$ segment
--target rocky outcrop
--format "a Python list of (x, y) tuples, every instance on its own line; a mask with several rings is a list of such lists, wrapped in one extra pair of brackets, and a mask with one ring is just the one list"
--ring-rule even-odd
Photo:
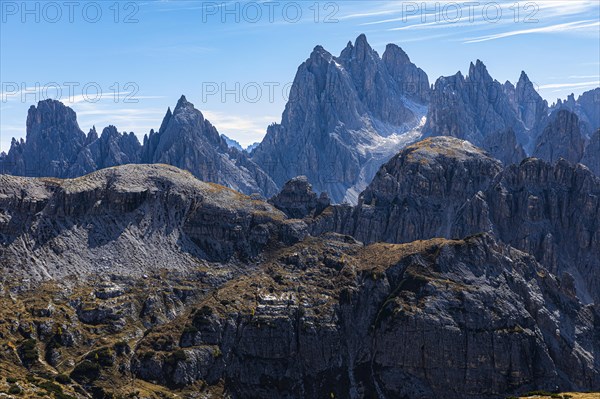
[(109, 126), (103, 130), (101, 136), (97, 137), (95, 129), (88, 134), (86, 141), (88, 143), (79, 153), (76, 160), (69, 170), (68, 177), (79, 177), (97, 170), (109, 167), (128, 164), (139, 163), (142, 148), (137, 138), (133, 132), (129, 133), (119, 133), (115, 126)]
[(57, 101), (51, 100), (39, 101), (37, 108), (31, 105), (27, 118), (27, 135), (25, 141), (17, 141), (13, 139), (10, 149), (5, 161), (11, 174), (23, 176), (37, 176), (66, 177), (72, 165), (85, 143), (86, 137), (77, 124), (75, 112), (70, 108)]
[(269, 200), (270, 203), (283, 212), (290, 218), (297, 218), (301, 219), (309, 216), (313, 217), (319, 214), (330, 205), (330, 201), (325, 192), (318, 198), (305, 176), (301, 176), (291, 180), (285, 184), (281, 192)]
[(30, 108), (27, 120), (27, 135), (25, 141), (17, 141), (13, 139), (10, 149), (4, 160), (4, 173), (21, 176), (48, 177), (77, 177), (105, 167), (139, 162), (140, 158), (141, 145), (133, 133), (119, 133), (114, 126), (106, 127), (99, 138), (95, 128), (91, 129), (87, 136), (81, 131), (78, 125), (75, 112), (58, 101), (52, 100), (45, 100)]
[[(284, 221), (284, 215), (267, 203), (252, 201), (243, 195), (224, 187), (196, 180), (187, 172), (166, 165), (128, 165), (117, 168), (108, 168), (77, 179), (63, 181), (27, 179), (2, 175), (0, 189), (0, 263), (12, 266), (12, 274), (26, 274), (30, 279), (64, 277), (70, 275), (83, 276), (97, 270), (119, 273), (139, 275), (167, 266), (175, 270), (188, 270), (198, 263), (198, 259), (226, 261), (234, 256), (244, 259), (255, 257), (269, 242), (280, 240), (289, 243), (302, 238), (306, 228), (302, 223), (289, 223)], [(18, 254), (29, 253), (26, 258)], [(129, 248), (141, 248), (132, 252)]]
[(257, 193), (266, 196), (270, 196), (276, 193), (277, 188), (273, 182), (245, 153), (234, 148), (230, 148), (211, 123), (205, 119), (201, 112), (182, 95), (173, 112), (169, 109), (158, 132), (152, 132), (144, 138), (144, 146), (141, 162), (146, 163), (162, 163), (176, 166), (189, 171), (200, 179), (221, 184), (247, 194)]
[(600, 87), (582, 93), (576, 100), (574, 94), (571, 94), (565, 101), (559, 100), (553, 108), (552, 110), (567, 109), (576, 114), (580, 120), (582, 125), (582, 129), (585, 135), (590, 135), (600, 127)]
[[(548, 103), (541, 97), (525, 72), (522, 71), (518, 82), (515, 89), (515, 104), (518, 118), (521, 120), (525, 128), (530, 131), (536, 129), (537, 125), (547, 117), (548, 113)], [(535, 133), (529, 135), (531, 143), (535, 138)]]
[[(107, 168), (77, 179), (63, 180), (0, 176), (0, 266), (2, 278), (0, 308), (0, 334), (11, 343), (0, 357), (0, 366), (30, 385), (25, 375), (66, 374), (81, 387), (74, 397), (97, 396), (126, 396), (142, 390), (148, 395), (176, 388), (181, 396), (254, 398), (321, 397), (501, 398), (532, 390), (600, 390), (597, 308), (598, 276), (600, 180), (583, 167), (560, 161), (554, 166), (534, 158), (502, 170), (501, 163), (469, 143), (455, 138), (435, 137), (406, 148), (381, 169), (356, 208), (339, 205), (324, 206), (304, 177), (291, 180), (270, 204), (218, 185), (199, 181), (189, 173), (168, 165), (130, 165)], [(453, 240), (439, 238), (422, 241), (430, 236), (455, 236)], [(411, 243), (373, 243), (404, 239)]]
[(554, 165), (532, 158), (503, 169), (498, 162), (467, 142), (452, 138), (441, 137), (429, 139), (408, 147), (382, 167), (369, 187), (363, 192), (357, 208), (331, 207), (320, 216), (307, 221), (314, 235), (331, 230), (350, 235), (366, 243), (381, 242), (400, 243), (436, 237), (459, 238), (483, 232), (494, 234), (498, 240), (531, 254), (547, 269), (558, 276), (570, 275), (574, 280), (579, 297), (587, 303), (600, 301), (600, 279), (595, 271), (600, 268), (600, 261), (597, 255), (600, 251), (600, 179), (585, 168), (560, 160)]
[(335, 57), (320, 46), (316, 47), (308, 60), (299, 67), (290, 94), (290, 99), (283, 114), (281, 123), (269, 126), (265, 139), (252, 153), (252, 157), (273, 179), (277, 185), (281, 186), (290, 179), (305, 174), (318, 193), (326, 191), (336, 203), (347, 201), (355, 203), (360, 192), (368, 183), (380, 165), (386, 161), (408, 142), (418, 139), (420, 122), (426, 111), (426, 101), (429, 96), (429, 85), (425, 73), (412, 64), (404, 52), (396, 46), (388, 46), (382, 58), (369, 46), (365, 36), (361, 35), (344, 49), (339, 57)]
[(538, 159), (529, 159), (517, 166), (509, 167), (500, 175), (498, 180), (486, 190), (479, 203), (471, 202), (465, 210), (465, 215), (479, 213), (483, 205), (489, 216), (493, 230), (500, 240), (533, 255), (550, 271), (558, 276), (571, 275), (576, 283), (576, 290), (582, 301), (600, 303), (600, 278), (596, 272), (600, 267), (600, 260), (597, 255), (600, 251), (600, 179), (581, 166), (574, 166), (562, 160), (553, 166)]
[(548, 124), (537, 139), (533, 156), (545, 160), (553, 164), (561, 158), (563, 158), (572, 163), (577, 163), (582, 159), (585, 145), (585, 140), (582, 134), (580, 127), (579, 119), (576, 114), (565, 109), (560, 109), (553, 114)]
[(460, 237), (488, 230), (486, 226), (480, 225), (469, 226), (470, 231), (465, 231), (464, 226), (454, 226), (455, 220), (465, 203), (482, 190), (486, 189), (496, 176), (502, 169), (500, 163), (468, 142), (449, 137), (430, 138), (406, 148), (381, 168), (373, 181), (363, 193), (352, 217), (353, 223), (351, 230), (345, 232), (366, 243), (383, 241), (397, 243), (410, 242), (416, 240), (437, 237)]
[[(597, 386), (600, 377), (595, 369), (592, 310), (583, 306), (561, 286), (561, 282), (543, 271), (530, 256), (496, 243), (487, 235), (460, 241), (435, 240), (402, 245), (375, 244), (366, 248), (339, 236), (329, 236), (321, 240), (311, 239), (283, 251), (270, 267), (219, 289), (190, 315), (176, 334), (171, 325), (160, 328), (141, 342), (135, 354), (132, 368), (139, 378), (173, 387), (184, 387), (200, 380), (212, 385), (223, 379), (228, 382), (225, 391), (234, 397), (245, 398), (317, 397), (462, 398), (502, 397), (514, 392), (536, 389), (569, 389), (573, 386)], [(238, 293), (251, 287), (255, 295), (244, 298)], [(584, 344), (575, 352), (568, 350), (576, 341)], [(558, 308), (563, 312), (560, 317), (547, 310)], [(298, 285), (307, 288), (300, 293), (295, 290)], [(572, 328), (583, 332), (575, 335)]]
[(600, 177), (600, 129), (598, 129), (591, 137), (586, 147), (581, 163), (588, 167), (593, 172)]

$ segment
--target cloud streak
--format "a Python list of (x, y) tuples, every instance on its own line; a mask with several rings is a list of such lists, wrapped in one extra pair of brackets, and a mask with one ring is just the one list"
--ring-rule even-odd
[(537, 88), (540, 90), (554, 89), (563, 88), (578, 88), (593, 87), (600, 86), (600, 81), (596, 80), (597, 81), (592, 81), (577, 83), (559, 83), (542, 85)]
[(464, 43), (476, 43), (505, 38), (515, 36), (539, 33), (549, 33), (573, 31), (589, 31), (589, 28), (600, 27), (600, 22), (592, 20), (585, 20), (581, 21), (576, 21), (552, 25), (543, 27), (511, 31), (488, 35), (472, 38), (465, 41)]

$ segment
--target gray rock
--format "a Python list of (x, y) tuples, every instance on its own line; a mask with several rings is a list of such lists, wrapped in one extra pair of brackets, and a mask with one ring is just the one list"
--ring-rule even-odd
[(379, 167), (405, 145), (418, 137), (421, 120), (426, 112), (426, 101), (429, 96), (429, 85), (425, 73), (412, 64), (404, 52), (396, 46), (389, 45), (382, 59), (368, 44), (365, 35), (360, 35), (354, 45), (350, 42), (339, 57), (335, 57), (320, 46), (316, 46), (309, 59), (299, 67), (290, 94), (290, 99), (283, 114), (281, 123), (269, 126), (265, 139), (252, 153), (252, 157), (273, 179), (277, 185), (282, 186), (290, 179), (300, 175), (306, 175), (317, 193), (328, 192), (333, 202), (339, 203), (343, 201), (356, 202), (359, 194), (366, 186)]
[(249, 159), (246, 153), (229, 147), (210, 122), (205, 119), (201, 112), (182, 96), (173, 112), (169, 109), (158, 132), (152, 132), (144, 140), (144, 146), (141, 159), (142, 163), (162, 163), (176, 166), (189, 171), (195, 176), (205, 181), (213, 182), (224, 185), (246, 194), (259, 193), (267, 197), (276, 193), (277, 188), (269, 176), (259, 167)]
[(322, 212), (330, 203), (326, 193), (322, 193), (318, 199), (305, 175), (293, 179), (286, 183), (280, 193), (269, 200), (270, 203), (283, 212), (289, 217), (302, 219), (308, 216), (316, 216)]
[(594, 271), (600, 268), (600, 203), (600, 179), (587, 169), (560, 159), (554, 166), (539, 159), (531, 158), (503, 170), (500, 163), (467, 142), (447, 137), (429, 139), (408, 147), (382, 167), (371, 184), (361, 195), (359, 205), (353, 209), (337, 207), (325, 211), (320, 217), (306, 220), (313, 235), (328, 231), (349, 234), (366, 243), (381, 242), (400, 243), (437, 237), (460, 238), (484, 232), (493, 233), (500, 241), (533, 255), (546, 269), (559, 276), (568, 273), (574, 278), (579, 298), (586, 303), (599, 302), (600, 279)]
[[(82, 276), (106, 271), (139, 276), (168, 265), (173, 270), (191, 270), (199, 259), (226, 261), (234, 256), (242, 258), (255, 257), (268, 242), (278, 239), (295, 242), (301, 234), (297, 228), (292, 229), (283, 223), (284, 215), (266, 202), (256, 201), (225, 187), (198, 181), (189, 173), (167, 165), (127, 165), (114, 168), (103, 169), (81, 178), (63, 181), (32, 179), (0, 175), (0, 263), (13, 265), (12, 270), (13, 275), (24, 273), (31, 279), (50, 278), (62, 278), (72, 274)], [(31, 251), (26, 248), (32, 248), (31, 256), (24, 258), (17, 254)], [(126, 249), (139, 247), (143, 243), (139, 250), (131, 251)]]
[(576, 100), (574, 95), (572, 94), (564, 101), (558, 100), (557, 104), (552, 107), (552, 111), (564, 108), (569, 110), (577, 115), (580, 120), (584, 134), (586, 135), (590, 135), (600, 127), (600, 87), (582, 93)]
[(539, 158), (543, 159), (551, 163), (556, 163), (561, 157), (572, 163), (577, 163), (582, 159), (585, 145), (585, 140), (581, 132), (579, 120), (576, 114), (565, 109), (561, 109), (553, 113), (548, 124), (537, 139), (533, 156)]
[[(516, 158), (524, 153), (523, 147), (529, 140), (524, 123), (519, 119), (518, 110), (524, 115), (530, 113), (524, 93), (534, 90), (530, 84), (523, 83), (526, 75), (522, 75), (516, 90), (512, 85), (502, 85), (491, 77), (483, 63), (478, 59), (475, 64), (471, 63), (468, 76), (464, 77), (460, 72), (453, 76), (439, 78), (435, 84), (424, 130), (426, 136), (451, 136), (466, 140), (489, 151), (495, 157), (507, 164), (521, 160)], [(515, 140), (512, 136), (516, 137), (517, 145), (513, 144)]]
[[(236, 290), (224, 286), (187, 320), (181, 342), (186, 346), (148, 355), (156, 340), (154, 336), (141, 342), (132, 364), (134, 373), (140, 378), (169, 386), (185, 386), (201, 380), (211, 384), (224, 379), (226, 391), (232, 396), (242, 398), (342, 397), (497, 398), (528, 390), (568, 390), (574, 387), (598, 387), (600, 379), (596, 366), (594, 312), (561, 289), (559, 280), (543, 271), (533, 258), (496, 242), (490, 236), (482, 235), (462, 241), (434, 240), (402, 245), (377, 244), (366, 247), (332, 235), (317, 242), (315, 238), (293, 247), (294, 255), (306, 268), (301, 269), (287, 257), (249, 276), (236, 279)], [(312, 263), (305, 260), (331, 253), (343, 258), (341, 270), (326, 267), (327, 261)], [(256, 291), (252, 299), (245, 299), (239, 289), (253, 285)], [(274, 272), (277, 284), (261, 285)], [(549, 309), (560, 309), (560, 315)], [(292, 287), (285, 280), (295, 281)]]
[(600, 129), (598, 129), (591, 137), (586, 147), (581, 163), (587, 166), (591, 170), (598, 176), (600, 176)]

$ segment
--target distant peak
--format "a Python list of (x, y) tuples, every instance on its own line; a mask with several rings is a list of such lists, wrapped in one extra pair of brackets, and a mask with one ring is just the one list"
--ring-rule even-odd
[(66, 107), (62, 102), (57, 100), (51, 99), (47, 99), (43, 100), (40, 100), (38, 103), (38, 107), (45, 105), (52, 105)]
[[(168, 109), (164, 117), (160, 127), (158, 131), (160, 133), (164, 132), (168, 125), (170, 120), (171, 120), (173, 114), (172, 113), (170, 107), (168, 107)], [(178, 107), (181, 100), (181, 98), (178, 103)], [(183, 96), (182, 97), (185, 101), (185, 97)]]
[(332, 55), (320, 45), (316, 45), (318, 46), (315, 46), (310, 56), (310, 59), (313, 60), (323, 59), (330, 60), (332, 57)]
[(319, 55), (324, 54), (328, 54), (328, 51), (323, 48), (323, 46), (319, 45), (318, 45), (314, 47), (312, 54), (317, 54)]
[(485, 65), (481, 60), (477, 59), (474, 65), (471, 61), (469, 71), (469, 77), (471, 81), (482, 81), (491, 79), (491, 76), (489, 74)]
[(526, 71), (521, 71), (520, 77), (519, 80), (518, 85), (526, 85), (531, 83), (531, 82), (528, 76), (525, 72)]
[(481, 60), (477, 59), (474, 64), (472, 61), (470, 64), (470, 69), (478, 70), (485, 69), (486, 69), (486, 67), (484, 63)]
[[(182, 95), (178, 101), (176, 106), (173, 112), (172, 111), (172, 115), (177, 114), (183, 111), (184, 110), (194, 109), (194, 105), (187, 100), (185, 96), (186, 95)], [(167, 112), (166, 118), (171, 116), (170, 109), (170, 107)]]
[(119, 134), (115, 125), (109, 125), (103, 129), (103, 131), (101, 135), (103, 137), (114, 136), (118, 136)]
[[(460, 80), (464, 80), (464, 77), (461, 71), (457, 71), (455, 74), (450, 76), (450, 78), (454, 78)], [(441, 77), (444, 78), (446, 77)]]
[(360, 44), (364, 44), (368, 45), (368, 41), (366, 35), (363, 33), (357, 37), (357, 38), (355, 42), (356, 47), (357, 46)]
[(182, 95), (178, 101), (176, 108), (177, 107), (181, 105), (189, 103), (188, 102), (185, 96), (186, 95)]
[(386, 49), (383, 55), (383, 58), (386, 59), (390, 58), (395, 60), (395, 62), (399, 62), (405, 64), (407, 64), (411, 62), (409, 57), (405, 51), (400, 47), (395, 44), (391, 43), (386, 46)]
[(367, 40), (367, 38), (365, 34), (360, 34), (357, 38), (355, 42), (355, 44), (356, 50), (360, 52), (366, 50), (372, 50), (372, 49)]

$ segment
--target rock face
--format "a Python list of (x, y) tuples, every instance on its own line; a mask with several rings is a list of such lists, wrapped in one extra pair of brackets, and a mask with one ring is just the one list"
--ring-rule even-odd
[(158, 132), (151, 132), (149, 136), (145, 137), (142, 158), (142, 163), (165, 163), (187, 170), (200, 179), (224, 185), (246, 194), (258, 193), (269, 197), (277, 192), (277, 188), (271, 179), (243, 152), (229, 147), (226, 142), (219, 134), (212, 124), (203, 117), (202, 113), (182, 95), (173, 112), (169, 109)]
[[(518, 118), (522, 121), (524, 127), (528, 130), (536, 129), (537, 125), (547, 117), (548, 113), (548, 103), (541, 97), (525, 72), (523, 70), (516, 87), (515, 92), (514, 105), (515, 103)], [(531, 138), (535, 138), (534, 135), (529, 134)]]
[[(520, 389), (539, 387), (550, 389), (569, 386), (561, 375), (577, 376), (577, 384), (594, 385), (598, 383), (598, 372), (588, 357), (594, 350), (592, 324), (583, 316), (591, 312), (559, 288), (560, 282), (551, 276), (541, 277), (539, 268), (532, 259), (513, 249), (502, 247), (485, 235), (463, 241), (435, 240), (403, 245), (375, 245), (364, 248), (333, 237), (323, 243), (310, 240), (282, 253), (280, 260), (271, 266), (271, 275), (261, 273), (235, 281), (239, 288), (256, 284), (256, 297), (232, 303), (230, 298), (240, 298), (229, 286), (221, 289), (188, 318), (180, 337), (174, 333), (173, 349), (179, 347), (180, 355), (174, 359), (159, 340), (161, 329), (139, 344), (133, 368), (138, 377), (170, 386), (184, 386), (199, 379), (211, 384), (221, 378), (234, 382), (228, 392), (235, 397), (374, 397), (447, 398), (498, 397)], [(344, 253), (344, 261), (335, 267), (320, 259), (320, 253)], [(587, 343), (577, 353), (560, 350), (559, 341), (574, 343), (578, 338)], [(588, 331), (577, 337), (560, 328), (571, 322)], [(295, 284), (311, 279), (310, 288), (299, 296), (294, 290)], [(545, 309), (562, 308), (566, 315), (561, 320)], [(326, 294), (317, 298), (311, 294), (325, 290)]]
[(552, 116), (550, 121), (537, 140), (533, 156), (542, 159), (554, 164), (558, 159), (563, 158), (572, 163), (577, 163), (582, 159), (584, 151), (585, 141), (580, 128), (579, 119), (576, 114), (565, 109), (562, 109), (555, 112)]
[(382, 167), (368, 188), (363, 192), (356, 208), (334, 207), (308, 222), (313, 235), (331, 230), (350, 235), (366, 243), (380, 242), (401, 243), (437, 237), (461, 238), (482, 232), (494, 234), (499, 240), (532, 255), (551, 272), (559, 276), (569, 273), (574, 279), (579, 297), (586, 303), (600, 301), (600, 280), (594, 271), (600, 268), (600, 189), (600, 179), (581, 166), (575, 166), (564, 160), (552, 165), (538, 159), (527, 159), (519, 165), (512, 165), (503, 170), (500, 163), (465, 141), (447, 137), (431, 138), (408, 147)]
[(316, 216), (331, 204), (325, 192), (319, 197), (313, 192), (312, 187), (305, 176), (301, 176), (291, 180), (285, 184), (281, 192), (272, 198), (269, 202), (284, 213), (291, 218), (296, 218), (300, 219), (309, 216)]
[(600, 179), (581, 166), (574, 166), (563, 160), (552, 166), (538, 159), (527, 159), (519, 165), (508, 167), (477, 201), (473, 201), (465, 208), (463, 221), (470, 219), (484, 211), (489, 213), (489, 220), (494, 232), (500, 240), (535, 256), (538, 261), (553, 273), (561, 277), (569, 273), (574, 279), (578, 296), (582, 301), (600, 303), (600, 278), (596, 272), (600, 267), (600, 217)]
[[(0, 335), (16, 348), (0, 355), (0, 368), (9, 369), (29, 392), (33, 375), (66, 374), (80, 386), (79, 393), (64, 385), (70, 396), (84, 398), (83, 389), (98, 397), (127, 396), (141, 390), (149, 396), (175, 388), (181, 397), (290, 398), (344, 397), (349, 398), (501, 398), (530, 390), (600, 390), (600, 333), (598, 308), (590, 302), (599, 300), (600, 180), (585, 168), (560, 161), (554, 166), (535, 158), (507, 168), (470, 143), (451, 137), (435, 137), (408, 147), (382, 167), (357, 207), (330, 205), (318, 198), (305, 178), (294, 178), (268, 203), (215, 184), (200, 182), (189, 173), (168, 165), (128, 165), (103, 169), (81, 178), (66, 180), (0, 175), (0, 266), (2, 281), (0, 312)], [(372, 243), (407, 240), (411, 243)], [(434, 236), (455, 236), (424, 240)]]
[(328, 192), (333, 201), (339, 203), (343, 201), (356, 202), (358, 195), (367, 184), (381, 164), (386, 161), (401, 147), (419, 137), (419, 127), (426, 112), (426, 102), (429, 97), (429, 86), (426, 74), (414, 65), (399, 47), (392, 45), (388, 46), (382, 58), (368, 44), (365, 35), (360, 35), (354, 45), (350, 42), (339, 57), (335, 57), (320, 46), (316, 47), (308, 60), (299, 67), (281, 123), (270, 126), (264, 141), (252, 152), (252, 157), (273, 179), (277, 185), (281, 186), (290, 179), (305, 174), (317, 192)]
[[(354, 226), (347, 232), (361, 241), (368, 243), (382, 241), (400, 243), (435, 237), (445, 237), (450, 238), (460, 236), (454, 230), (464, 226), (454, 226), (454, 221), (465, 202), (487, 187), (502, 169), (500, 163), (468, 142), (449, 137), (430, 138), (406, 148), (381, 168), (373, 181), (362, 194), (354, 214)], [(488, 230), (485, 226), (474, 225), (471, 231), (461, 231), (462, 236)]]
[(13, 139), (10, 149), (4, 160), (4, 172), (19, 176), (76, 177), (106, 167), (139, 162), (141, 146), (134, 133), (119, 133), (114, 126), (108, 126), (99, 138), (94, 127), (87, 136), (81, 131), (78, 125), (75, 112), (58, 101), (52, 100), (39, 101), (38, 107), (32, 106), (29, 110), (27, 121), (27, 136), (25, 141), (17, 141)]
[(100, 169), (119, 165), (139, 163), (162, 163), (171, 164), (187, 170), (203, 180), (219, 183), (247, 194), (257, 193), (264, 196), (271, 196), (278, 190), (271, 178), (254, 163), (245, 152), (230, 148), (212, 125), (182, 96), (173, 115), (169, 109), (158, 132), (146, 137), (143, 148), (133, 133), (119, 133), (114, 125), (105, 128), (99, 138), (94, 127), (86, 136), (78, 127), (75, 112), (58, 101), (48, 100), (40, 102), (37, 108), (32, 106), (28, 116), (26, 141), (14, 141), (8, 154), (2, 157), (1, 170), (5, 173), (22, 176), (69, 177), (78, 177)]
[[(283, 214), (266, 203), (254, 203), (248, 198), (234, 191), (214, 184), (197, 181), (188, 173), (170, 166), (148, 165), (129, 165), (116, 168), (108, 168), (78, 179), (61, 181), (45, 179), (34, 180), (4, 175), (0, 175), (0, 236), (3, 248), (0, 254), (0, 264), (12, 266), (13, 274), (24, 273), (30, 277), (61, 278), (72, 274), (82, 276), (95, 270), (137, 275), (166, 266), (175, 270), (186, 270), (199, 263), (197, 259), (225, 261), (235, 255), (242, 258), (256, 256), (262, 247), (274, 238), (290, 242), (295, 234), (302, 236), (302, 225), (282, 225)], [(18, 254), (30, 253), (26, 258)], [(140, 248), (133, 252), (127, 248)]]
[[(425, 134), (431, 136), (451, 136), (466, 140), (489, 151), (494, 156), (507, 164), (514, 162), (517, 157), (524, 153), (522, 146), (527, 144), (529, 139), (525, 125), (519, 118), (518, 112), (529, 120), (535, 112), (526, 98), (532, 87), (523, 73), (516, 90), (510, 85), (502, 85), (491, 77), (483, 63), (478, 60), (475, 64), (471, 63), (468, 76), (464, 77), (460, 72), (453, 76), (439, 78), (435, 84), (424, 130)], [(507, 149), (504, 145), (511, 145)]]
[(587, 166), (591, 170), (598, 176), (600, 176), (600, 129), (598, 129), (592, 136), (585, 150), (581, 163)]
[(142, 148), (137, 138), (134, 133), (119, 133), (115, 126), (109, 126), (103, 130), (101, 135), (98, 139), (94, 128), (88, 135), (86, 139), (87, 144), (79, 153), (76, 160), (69, 170), (69, 177), (79, 177), (97, 170), (109, 167), (128, 164), (139, 163)]
[(553, 109), (556, 110), (563, 108), (565, 108), (575, 113), (579, 118), (581, 122), (583, 131), (586, 135), (591, 134), (600, 127), (600, 87), (595, 89), (585, 92), (576, 99), (572, 93), (565, 101), (559, 100)]
[(86, 136), (80, 129), (77, 123), (75, 112), (58, 101), (46, 100), (38, 103), (38, 107), (30, 106), (27, 118), (27, 133), (26, 142), (13, 140), (6, 161), (10, 165), (11, 173), (24, 176), (41, 176), (64, 177), (68, 175), (70, 167), (80, 151), (84, 147)]

